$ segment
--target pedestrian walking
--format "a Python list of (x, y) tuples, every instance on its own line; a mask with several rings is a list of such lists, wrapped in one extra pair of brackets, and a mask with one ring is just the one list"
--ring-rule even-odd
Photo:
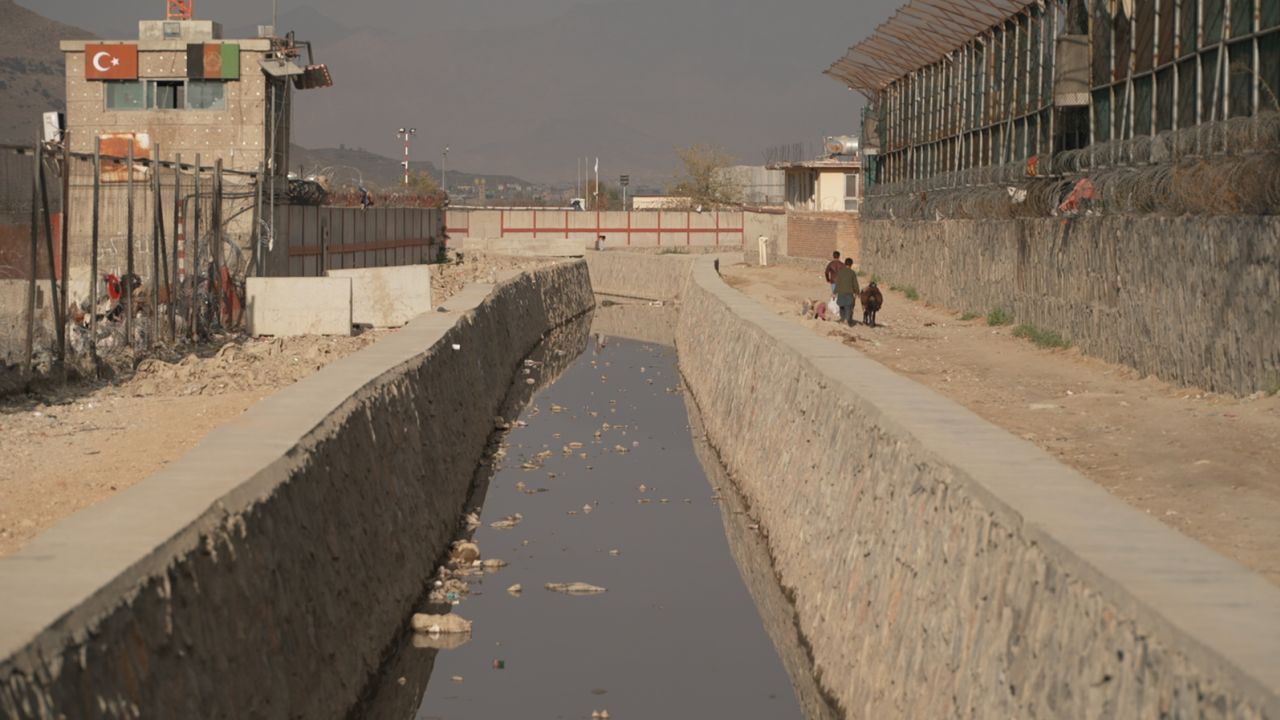
[(825, 269), (824, 274), (827, 283), (831, 285), (831, 291), (834, 296), (836, 293), (836, 278), (842, 265), (840, 261), (841, 255), (839, 251), (834, 251), (832, 256), (833, 258), (828, 264)]
[(853, 263), (852, 258), (847, 258), (837, 271), (835, 280), (834, 289), (839, 310), (841, 321), (851, 326), (854, 324), (853, 315), (854, 300), (859, 290), (856, 274), (852, 267)]

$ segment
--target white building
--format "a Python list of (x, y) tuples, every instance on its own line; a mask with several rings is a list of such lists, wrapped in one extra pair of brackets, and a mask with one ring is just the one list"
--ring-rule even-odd
[(863, 190), (861, 176), (862, 164), (856, 157), (839, 157), (819, 160), (777, 163), (767, 166), (772, 170), (782, 170), (785, 174), (785, 208), (790, 211), (823, 212), (858, 212)]

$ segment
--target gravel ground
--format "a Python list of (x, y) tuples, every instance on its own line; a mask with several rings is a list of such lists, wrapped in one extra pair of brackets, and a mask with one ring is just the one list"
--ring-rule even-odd
[[(177, 354), (160, 355), (125, 364), (112, 381), (46, 385), (0, 402), (0, 457), (6, 458), (0, 473), (0, 557), (10, 554), (62, 518), (130, 486), (167, 465), (196, 445), (208, 432), (240, 414), (256, 402), (309, 375), (333, 361), (364, 348), (394, 330), (377, 330), (350, 337), (250, 338), (232, 335)], [(501, 272), (539, 267), (555, 261), (466, 253), (461, 262), (432, 266), (433, 303), (442, 304), (471, 282), (493, 282)]]

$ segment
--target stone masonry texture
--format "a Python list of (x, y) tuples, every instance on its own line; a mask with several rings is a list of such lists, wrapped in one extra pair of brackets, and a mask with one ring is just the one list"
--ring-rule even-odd
[[(197, 516), (179, 520), (181, 530), (131, 563), (126, 571), (85, 594), (83, 601), (45, 626), (30, 628), (30, 640), (0, 658), (0, 716), (11, 718), (323, 718), (344, 716), (397, 636), (453, 534), (476, 467), (518, 364), (546, 332), (591, 309), (593, 302), (586, 266), (580, 261), (531, 272), (503, 284), (440, 336), (420, 332), (420, 323), (439, 322), (433, 314), (347, 359), (260, 403), (203, 445), (222, 443), (221, 459), (195, 470), (208, 478), (155, 477), (134, 488), (133, 498), (145, 498), (147, 482), (212, 483), (238, 471), (235, 444), (276, 443), (286, 450), (267, 466), (254, 468), (232, 482), (233, 489)], [(39, 611), (49, 592), (31, 588), (32, 578), (40, 573), (51, 592), (90, 573), (35, 568), (21, 553), (0, 566), (0, 592), (10, 609)], [(257, 421), (299, 425), (284, 413), (284, 404), (321, 394), (336, 378), (358, 389), (329, 412), (300, 420), (311, 431), (289, 438), (243, 437)], [(117, 532), (128, 535), (133, 525), (157, 522), (141, 507), (133, 517), (125, 507)], [(44, 561), (69, 567), (85, 551)], [(81, 525), (106, 511), (97, 505), (81, 513)]]
[[(765, 536), (778, 581), (791, 601), (821, 689), (847, 717), (1280, 718), (1280, 591), (1256, 575), (1136, 511), (1051, 457), (860, 354), (790, 324), (724, 284), (705, 259), (694, 265), (670, 264), (666, 269), (687, 278), (677, 335), (681, 370), (709, 441)], [(600, 262), (625, 263), (617, 254)]]
[[(1187, 634), (1182, 627), (1229, 629), (1240, 620), (1232, 608), (1266, 609), (1253, 631), (1274, 636), (1280, 616), (1276, 590), (1254, 575), (1129, 509), (1042, 453), (857, 354), (783, 321), (724, 285), (707, 266), (696, 266), (682, 304), (677, 336), (681, 369), (717, 453), (765, 530), (778, 578), (794, 602), (798, 626), (810, 646), (819, 682), (848, 717), (1275, 718), (1280, 710), (1280, 687), (1269, 668), (1241, 667), (1242, 656), (1274, 667), (1276, 652), (1243, 634), (1234, 638), (1252, 649), (1232, 662), (1204, 645), (1211, 633)], [(1243, 589), (1240, 603), (1202, 604), (1195, 616), (1181, 613), (1211, 575), (1224, 595)], [(1090, 507), (1106, 530), (1093, 535)], [(1186, 557), (1196, 569), (1173, 570)], [(1113, 578), (1114, 567), (1137, 569)], [(1152, 608), (1149, 581), (1161, 606)], [(1162, 584), (1175, 575), (1183, 586)]]
[(983, 221), (949, 220), (934, 222), (878, 220), (862, 222), (864, 268), (883, 279), (917, 289), (925, 300), (959, 310), (985, 314), (998, 306), (1011, 313), (1017, 323), (1029, 323), (1058, 332), (1084, 352), (1176, 383), (1240, 395), (1280, 388), (1280, 218), (1235, 216), (1195, 218), (1125, 217)]

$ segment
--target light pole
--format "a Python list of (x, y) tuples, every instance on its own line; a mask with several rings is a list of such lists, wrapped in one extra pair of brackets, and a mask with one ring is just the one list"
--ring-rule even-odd
[(398, 131), (398, 135), (404, 142), (404, 159), (402, 163), (404, 171), (404, 184), (407, 189), (410, 179), (409, 174), (410, 163), (409, 161), (410, 153), (410, 145), (411, 139), (416, 133), (416, 128), (407, 128), (401, 127)]
[(441, 180), (441, 190), (447, 195), (448, 192), (447, 187), (447, 158), (450, 148), (446, 145), (443, 151), (442, 158), (441, 171), (442, 175)]

